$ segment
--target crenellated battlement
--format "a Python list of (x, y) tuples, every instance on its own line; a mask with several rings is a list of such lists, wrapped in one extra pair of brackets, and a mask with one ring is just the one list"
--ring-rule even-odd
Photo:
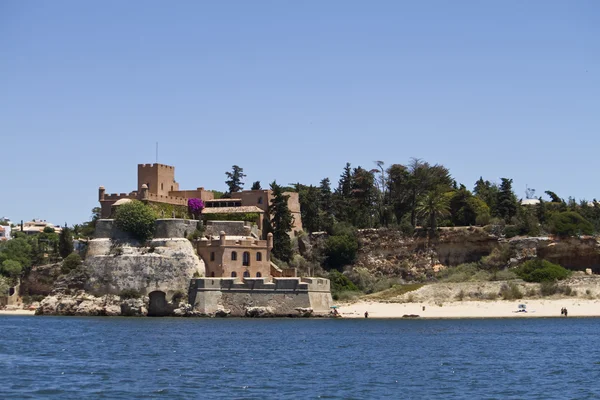
[(119, 200), (125, 198), (137, 198), (137, 193), (135, 190), (134, 192), (126, 193), (117, 193), (105, 194), (104, 197), (104, 201), (114, 201)]
[(174, 166), (167, 165), (158, 163), (154, 163), (152, 164), (138, 164), (138, 168), (145, 169), (155, 169), (174, 170)]
[(250, 237), (243, 239), (237, 239), (233, 240), (231, 239), (227, 239), (223, 242), (219, 239), (201, 239), (197, 241), (198, 247), (216, 247), (220, 246), (229, 247), (255, 247), (266, 248), (268, 244), (267, 240), (261, 240)]
[(187, 199), (183, 197), (171, 196), (160, 195), (152, 193), (147, 193), (147, 197), (145, 198), (146, 200), (159, 202), (171, 204), (176, 205), (181, 205), (186, 206), (187, 204)]

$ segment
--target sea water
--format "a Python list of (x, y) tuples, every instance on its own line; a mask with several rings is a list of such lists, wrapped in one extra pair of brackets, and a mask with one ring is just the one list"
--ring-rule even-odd
[(600, 399), (600, 319), (555, 318), (549, 319), (397, 320), (357, 319), (220, 319), (36, 317), (0, 316), (0, 398), (45, 398), (68, 399), (97, 398), (134, 399), (138, 398), (199, 399), (207, 398), (280, 399), (310, 398), (349, 399), (394, 398), (415, 399)]

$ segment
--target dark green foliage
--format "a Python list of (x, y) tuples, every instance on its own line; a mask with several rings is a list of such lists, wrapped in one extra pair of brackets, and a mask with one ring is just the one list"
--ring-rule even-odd
[(49, 234), (54, 233), (55, 233), (55, 229), (51, 227), (47, 226), (43, 229), (43, 233)]
[(269, 214), (273, 217), (270, 221), (270, 230), (273, 235), (273, 248), (272, 252), (273, 256), (285, 262), (289, 262), (292, 258), (293, 254), (291, 239), (288, 233), (292, 230), (293, 224), (293, 217), (288, 207), (287, 202), (290, 196), (283, 193), (283, 188), (275, 182), (270, 184), (273, 197), (269, 206)]
[(152, 209), (139, 201), (135, 200), (118, 207), (115, 217), (115, 223), (117, 227), (123, 231), (128, 233), (138, 240), (143, 241), (150, 239), (153, 235), (154, 231), (156, 216)]
[(18, 261), (12, 260), (4, 260), (0, 266), (0, 274), (7, 277), (13, 282), (15, 282), (17, 278), (21, 275), (22, 269), (22, 265)]
[(508, 224), (511, 220), (513, 216), (514, 217), (517, 213), (518, 202), (516, 197), (512, 190), (512, 185), (513, 179), (501, 178), (501, 184), (497, 196), (496, 215), (504, 219)]
[(476, 183), (473, 192), (476, 197), (480, 199), (486, 203), (490, 210), (490, 215), (497, 215), (497, 199), (499, 190), (496, 184), (493, 184), (488, 181), (484, 181), (481, 176), (480, 178)]
[(101, 213), (101, 207), (96, 207), (92, 209), (92, 215), (89, 221), (82, 224), (77, 224), (73, 226), (73, 233), (76, 238), (83, 237), (93, 237), (94, 235), (97, 220), (100, 219)]
[(58, 245), (59, 255), (63, 258), (65, 258), (74, 251), (73, 240), (72, 234), (70, 229), (65, 226), (62, 230), (59, 236), (59, 241)]
[(545, 191), (546, 194), (551, 198), (551, 202), (556, 203), (564, 203), (564, 200), (563, 200), (555, 193), (551, 191)]
[(319, 207), (320, 203), (319, 201), (320, 193), (318, 188), (314, 186), (310, 186), (298, 185), (299, 198), (301, 214), (302, 224), (304, 230), (310, 233), (321, 230), (321, 221), (320, 219), (321, 215)]
[(123, 300), (132, 299), (142, 298), (142, 294), (138, 291), (134, 289), (124, 289), (119, 293), (119, 297)]
[(562, 236), (589, 235), (593, 234), (594, 229), (593, 225), (578, 213), (571, 211), (556, 213), (550, 218), (549, 225), (550, 232), (557, 235)]
[(17, 261), (22, 266), (31, 266), (32, 262), (33, 249), (30, 240), (34, 239), (21, 236), (5, 242), (0, 242), (0, 264), (7, 260)]
[(326, 255), (325, 263), (328, 268), (341, 270), (346, 265), (348, 265), (354, 262), (358, 249), (358, 243), (354, 234), (343, 234), (336, 236), (330, 236), (327, 240), (325, 246), (325, 257)]
[(251, 185), (251, 190), (261, 190), (261, 185), (260, 181), (257, 181), (253, 182), (252, 187)]
[(76, 253), (70, 253), (63, 261), (61, 267), (61, 273), (63, 274), (67, 274), (71, 271), (76, 269), (80, 267), (82, 263), (82, 260), (80, 256)]
[(242, 180), (247, 176), (243, 172), (243, 168), (233, 164), (232, 168), (232, 172), (227, 172), (225, 173), (228, 179), (225, 183), (227, 184), (228, 188), (228, 194), (229, 196), (233, 193), (241, 191), (243, 188), (244, 183)]
[(334, 210), (333, 205), (333, 196), (331, 190), (330, 182), (329, 178), (325, 178), (321, 180), (319, 188), (319, 206), (320, 218), (319, 218), (321, 225), (318, 229), (327, 231), (332, 228), (334, 223), (335, 223), (335, 219), (333, 214)]
[(359, 291), (355, 284), (343, 274), (336, 270), (331, 270), (328, 277), (330, 281), (332, 293), (338, 293), (344, 291)]
[(506, 225), (504, 229), (504, 234), (506, 238), (512, 238), (521, 234), (521, 231), (519, 227), (514, 225)]
[(536, 259), (525, 262), (515, 270), (516, 274), (524, 280), (528, 282), (539, 282), (561, 280), (565, 279), (570, 276), (571, 272), (561, 266), (545, 260)]
[(489, 207), (484, 201), (467, 190), (464, 185), (461, 185), (459, 189), (454, 191), (450, 199), (450, 209), (451, 221), (454, 226), (466, 226), (475, 225), (487, 216), (489, 220), (490, 211)]

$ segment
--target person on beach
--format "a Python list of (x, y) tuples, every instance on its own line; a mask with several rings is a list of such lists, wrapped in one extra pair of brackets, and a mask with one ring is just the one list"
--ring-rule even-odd
[(561, 315), (564, 315), (565, 313), (565, 308), (563, 308), (565, 307), (561, 308)]
[(568, 309), (564, 308), (564, 316), (567, 317), (568, 313), (567, 314), (567, 310)]
[(368, 318), (369, 314), (368, 315), (368, 311), (365, 311), (365, 315), (364, 313), (365, 318)]

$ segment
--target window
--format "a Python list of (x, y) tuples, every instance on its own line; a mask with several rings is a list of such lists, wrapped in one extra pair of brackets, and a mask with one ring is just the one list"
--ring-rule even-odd
[(244, 252), (243, 255), (243, 265), (246, 266), (250, 266), (250, 253), (248, 252)]
[(215, 252), (211, 252), (210, 257), (210, 261), (215, 261)]
[(263, 199), (262, 196), (258, 198), (257, 202), (258, 204), (262, 204), (263, 203)]
[(256, 261), (262, 261), (262, 254), (261, 252), (257, 252), (256, 255)]
[(234, 271), (232, 272), (231, 273), (231, 277), (235, 277), (233, 278), (237, 277), (237, 273)]
[(162, 182), (161, 184), (161, 190), (163, 190), (164, 189), (163, 184)]
[(257, 272), (256, 275), (256, 277), (262, 277), (261, 273), (259, 272)]
[(214, 277), (215, 277), (215, 272), (214, 271), (210, 273), (212, 274), (209, 276)]
[(236, 261), (237, 259), (237, 252), (235, 251), (234, 250), (231, 254), (231, 259), (232, 261)]
[(243, 274), (244, 277), (250, 277), (250, 273), (247, 271), (246, 270)]

